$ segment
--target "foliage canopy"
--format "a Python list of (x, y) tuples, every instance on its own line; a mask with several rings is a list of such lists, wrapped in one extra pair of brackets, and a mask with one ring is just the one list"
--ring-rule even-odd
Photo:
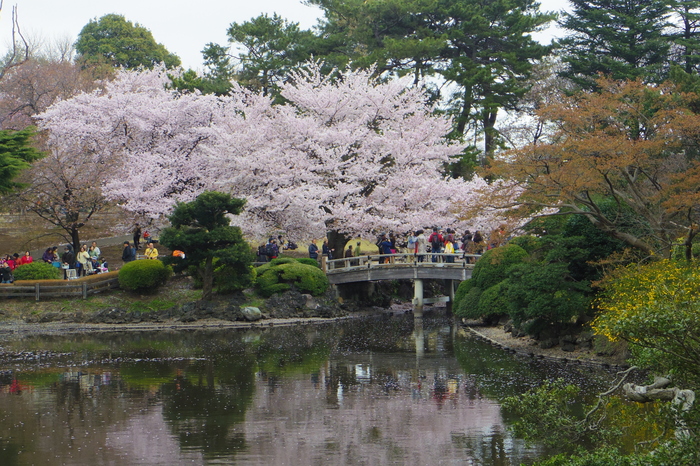
[(163, 45), (156, 43), (150, 31), (144, 27), (126, 20), (123, 16), (115, 14), (108, 14), (97, 20), (91, 20), (81, 31), (75, 44), (79, 59), (86, 66), (102, 65), (106, 64), (112, 67), (123, 67), (127, 69), (135, 69), (140, 67), (151, 68), (163, 62), (167, 68), (172, 68), (180, 65), (180, 59), (175, 55), (167, 51)]

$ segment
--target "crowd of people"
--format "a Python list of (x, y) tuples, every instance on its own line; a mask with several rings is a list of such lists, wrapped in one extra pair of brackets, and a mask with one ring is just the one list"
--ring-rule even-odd
[(21, 257), (17, 252), (12, 255), (8, 254), (3, 257), (0, 257), (0, 283), (13, 283), (13, 272), (17, 267), (34, 262), (33, 258), (28, 250)]
[(485, 250), (502, 245), (507, 241), (505, 227), (501, 226), (492, 232), (487, 241), (479, 230), (472, 233), (468, 229), (460, 237), (455, 230), (448, 228), (444, 230), (434, 226), (429, 234), (423, 229), (408, 233), (404, 238), (398, 238), (392, 233), (380, 235), (376, 243), (379, 249), (380, 254), (392, 254), (402, 252), (416, 254), (421, 261), (423, 256), (429, 253), (438, 254), (451, 254), (445, 258), (446, 262), (453, 262), (456, 256), (467, 254), (482, 254)]
[(294, 250), (298, 248), (297, 244), (288, 240), (286, 242), (280, 234), (277, 238), (270, 237), (266, 243), (259, 245), (256, 255), (256, 262), (267, 262), (278, 257), (281, 250)]
[[(392, 232), (379, 234), (376, 243), (380, 256), (380, 262), (387, 262), (391, 260), (390, 255), (398, 253), (411, 253), (415, 255), (417, 261), (422, 262), (429, 254), (444, 254), (444, 257), (433, 255), (432, 262), (443, 261), (453, 263), (460, 255), (470, 262), (472, 258), (468, 255), (481, 254), (486, 250), (502, 245), (507, 241), (505, 226), (500, 226), (491, 233), (487, 240), (478, 229), (473, 233), (467, 229), (460, 237), (454, 229), (448, 228), (444, 230), (435, 226), (428, 234), (423, 228), (399, 237)], [(318, 260), (323, 256), (333, 260), (334, 250), (329, 246), (327, 238), (320, 249), (313, 240), (309, 246), (309, 257)], [(362, 255), (361, 242), (358, 241), (354, 249), (352, 244), (347, 246), (343, 256), (345, 258), (358, 257)]]
[(101, 250), (94, 240), (91, 245), (84, 244), (76, 254), (74, 251), (72, 245), (69, 244), (64, 247), (64, 251), (59, 256), (58, 247), (51, 247), (46, 249), (42, 256), (43, 261), (64, 270), (64, 279), (69, 277), (68, 270), (75, 270), (77, 277), (107, 272), (109, 270), (107, 261), (101, 254)]

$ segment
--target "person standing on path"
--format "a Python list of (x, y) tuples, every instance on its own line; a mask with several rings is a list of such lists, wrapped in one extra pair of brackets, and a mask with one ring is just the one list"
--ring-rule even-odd
[(309, 256), (309, 257), (318, 261), (318, 253), (319, 249), (315, 243), (316, 242), (312, 240), (308, 248)]
[(322, 254), (328, 258), (328, 260), (332, 260), (333, 259), (333, 255), (334, 249), (330, 248), (328, 241), (328, 239), (325, 239), (322, 246)]
[(87, 251), (87, 247), (84, 245), (82, 245), (79, 252), (77, 254), (76, 259), (79, 265), (79, 268), (78, 272), (79, 276), (86, 276), (87, 264), (90, 259), (89, 255)]
[(139, 245), (142, 232), (141, 228), (139, 224), (140, 223), (136, 223), (134, 228), (133, 231), (133, 239), (134, 247), (136, 250), (141, 249)]
[(427, 240), (424, 234), (424, 230), (421, 229), (416, 231), (416, 248), (415, 252), (417, 260), (417, 262), (423, 262), (425, 257), (425, 253), (427, 252)]

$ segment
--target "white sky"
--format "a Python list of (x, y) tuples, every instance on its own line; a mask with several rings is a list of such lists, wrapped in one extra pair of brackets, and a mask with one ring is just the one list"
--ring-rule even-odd
[[(201, 51), (209, 41), (223, 45), (227, 43), (226, 31), (232, 22), (244, 22), (263, 13), (270, 15), (275, 12), (290, 21), (300, 23), (301, 28), (306, 29), (314, 26), (321, 14), (319, 9), (306, 6), (299, 0), (200, 0), (196, 1), (168, 0), (4, 0), (0, 18), (0, 46), (5, 50), (11, 43), (11, 6), (17, 4), (20, 27), (23, 34), (33, 42), (38, 41), (49, 43), (60, 39), (74, 42), (83, 26), (93, 19), (112, 13), (120, 14), (133, 23), (138, 23), (151, 31), (155, 40), (180, 57), (184, 68), (200, 69), (202, 62)], [(568, 6), (568, 0), (541, 0), (541, 10), (558, 11)], [(541, 36), (541, 40), (548, 42), (555, 31)]]

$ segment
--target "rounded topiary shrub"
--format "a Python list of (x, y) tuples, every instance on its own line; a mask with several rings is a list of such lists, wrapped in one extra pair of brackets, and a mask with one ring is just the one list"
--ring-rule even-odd
[(470, 319), (477, 319), (481, 317), (479, 310), (479, 301), (482, 293), (481, 289), (471, 286), (459, 301), (455, 299), (454, 313), (459, 317)]
[(322, 294), (327, 290), (329, 283), (325, 274), (317, 266), (307, 265), (292, 259), (290, 261), (282, 260), (278, 263), (276, 259), (271, 262), (257, 268), (257, 276), (255, 284), (256, 289), (262, 296), (266, 297), (295, 288), (303, 293), (307, 293), (317, 296)]
[(118, 277), (121, 288), (133, 291), (138, 291), (153, 290), (166, 283), (172, 274), (172, 268), (163, 264), (160, 260), (138, 260), (127, 263), (120, 269)]
[(483, 254), (476, 264), (472, 274), (473, 285), (482, 289), (482, 291), (498, 283), (506, 278), (508, 270), (514, 265), (523, 262), (528, 256), (527, 252), (521, 247), (514, 244), (510, 244), (492, 249)]
[(23, 280), (35, 280), (58, 279), (63, 278), (62, 270), (44, 262), (32, 262), (32, 263), (19, 266), (13, 271), (14, 281)]
[(315, 259), (310, 258), (306, 257), (308, 258), (296, 258), (296, 261), (300, 262), (300, 263), (312, 266), (319, 268), (321, 267), (320, 263)]
[(508, 245), (516, 245), (521, 247), (529, 254), (530, 254), (537, 249), (542, 247), (542, 243), (541, 239), (532, 235), (524, 235), (513, 238), (509, 241)]
[(481, 293), (478, 304), (478, 315), (483, 319), (492, 320), (495, 318), (508, 314), (510, 304), (507, 291), (509, 281), (506, 279), (488, 288)]

